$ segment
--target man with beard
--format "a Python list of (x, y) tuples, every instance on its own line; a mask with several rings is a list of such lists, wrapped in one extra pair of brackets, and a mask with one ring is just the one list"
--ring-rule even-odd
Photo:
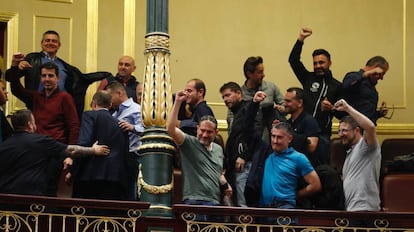
[(179, 110), (182, 102), (188, 99), (188, 94), (185, 89), (176, 93), (175, 102), (167, 120), (167, 132), (179, 147), (180, 158), (182, 170), (183, 182), (183, 195), (182, 199), (185, 204), (202, 205), (219, 205), (220, 201), (220, 187), (224, 190), (226, 195), (231, 196), (232, 192), (232, 187), (228, 184), (223, 171), (223, 151), (220, 145), (216, 144), (214, 140), (218, 132), (216, 119), (210, 115), (206, 115), (200, 118), (197, 127), (197, 133), (196, 137), (187, 134), (177, 127), (177, 119)]
[(302, 85), (304, 92), (304, 99), (306, 99), (304, 106), (304, 110), (313, 116), (318, 123), (321, 130), (319, 151), (317, 152), (326, 154), (326, 163), (329, 156), (329, 146), (332, 128), (332, 118), (335, 116), (339, 118), (341, 114), (332, 111), (333, 105), (332, 103), (340, 99), (342, 95), (342, 87), (340, 82), (333, 78), (330, 68), (331, 64), (332, 64), (329, 52), (323, 49), (317, 49), (312, 52), (314, 71), (312, 72), (308, 71), (300, 60), (304, 40), (312, 34), (312, 30), (308, 28), (302, 28), (299, 34), (299, 36), (289, 56), (289, 63), (297, 78)]
[(239, 85), (234, 82), (227, 82), (219, 89), (225, 104), (234, 116), (229, 120), (227, 121), (228, 127), (228, 137), (225, 148), (225, 155), (226, 177), (234, 188), (235, 186), (235, 201), (238, 206), (247, 207), (244, 195), (244, 191), (246, 180), (248, 176), (251, 165), (251, 154), (248, 150), (243, 132), (244, 122), (244, 116), (246, 112), (247, 101), (243, 100), (242, 91)]
[(191, 118), (182, 120), (179, 123), (180, 129), (187, 133), (191, 135), (196, 136), (197, 132), (197, 125), (201, 118), (206, 115), (210, 115), (214, 117), (213, 111), (211, 109), (207, 104), (205, 100), (206, 88), (205, 84), (202, 80), (198, 79), (192, 79), (187, 82), (184, 90), (186, 94), (186, 104), (188, 104), (190, 108), (191, 113)]
[[(381, 152), (379, 143), (377, 138), (375, 125), (371, 120), (348, 104), (345, 100), (342, 99), (334, 104), (335, 110), (347, 112), (350, 115), (343, 117), (340, 121), (338, 133), (342, 143), (348, 150), (343, 168), (343, 186), (345, 194), (345, 207), (347, 211), (380, 211), (379, 182), (381, 156)], [(365, 131), (361, 135), (361, 129)]]
[(247, 58), (243, 66), (243, 70), (246, 80), (244, 84), (241, 88), (242, 90), (243, 100), (251, 101), (257, 91), (262, 91), (266, 94), (267, 98), (260, 104), (260, 109), (256, 118), (256, 126), (261, 132), (262, 138), (270, 143), (270, 131), (272, 127), (272, 123), (274, 119), (281, 121), (285, 121), (283, 113), (284, 109), (283, 104), (283, 96), (280, 90), (274, 83), (263, 80), (265, 76), (264, 70), (263, 59), (261, 56), (253, 56)]
[(344, 95), (344, 99), (353, 107), (360, 112), (366, 116), (375, 124), (378, 118), (383, 117), (388, 113), (388, 110), (385, 102), (382, 102), (380, 109), (381, 110), (377, 110), (378, 100), (378, 93), (376, 89), (376, 85), (378, 81), (383, 79), (385, 74), (389, 70), (389, 65), (385, 58), (381, 56), (374, 56), (367, 61), (365, 67), (356, 72), (350, 72), (346, 74), (343, 81)]

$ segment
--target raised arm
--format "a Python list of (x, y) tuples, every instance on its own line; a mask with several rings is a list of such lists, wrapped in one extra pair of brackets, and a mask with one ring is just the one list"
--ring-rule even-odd
[(376, 129), (375, 125), (371, 120), (361, 113), (348, 104), (343, 98), (335, 103), (334, 108), (335, 110), (347, 112), (358, 124), (364, 131), (363, 136), (368, 145), (372, 145), (376, 143), (377, 143), (376, 133)]
[(182, 131), (177, 127), (176, 127), (178, 119), (178, 115), (180, 108), (182, 102), (186, 99), (186, 95), (184, 91), (178, 91), (176, 95), (175, 101), (173, 105), (173, 107), (167, 119), (167, 126), (166, 124), (168, 134), (171, 136), (177, 145), (181, 145), (184, 141), (185, 135), (183, 131)]
[(309, 72), (305, 67), (301, 61), (300, 58), (305, 38), (311, 35), (312, 34), (312, 30), (308, 28), (302, 28), (299, 34), (299, 36), (291, 52), (289, 57), (289, 61), (290, 65), (296, 76), (300, 82), (304, 81), (304, 79), (309, 73)]

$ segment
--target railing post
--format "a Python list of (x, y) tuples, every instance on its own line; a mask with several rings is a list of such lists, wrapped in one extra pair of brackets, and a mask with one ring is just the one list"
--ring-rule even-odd
[(171, 108), (172, 104), (171, 81), (170, 77), (169, 60), (170, 55), (169, 46), (168, 23), (168, 0), (147, 0), (147, 33), (145, 37), (145, 53), (146, 63), (143, 87), (142, 106), (142, 118), (146, 129), (142, 138), (142, 144), (138, 149), (141, 156), (141, 163), (139, 179), (139, 189), (141, 201), (146, 201), (151, 203), (150, 209), (146, 214), (152, 216), (172, 216), (171, 209), (172, 204), (173, 172), (173, 160), (176, 150), (174, 142), (168, 135), (165, 129), (167, 115)]

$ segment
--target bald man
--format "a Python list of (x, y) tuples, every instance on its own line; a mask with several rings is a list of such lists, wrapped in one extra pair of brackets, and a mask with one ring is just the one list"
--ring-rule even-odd
[(127, 91), (127, 96), (133, 98), (134, 102), (138, 103), (137, 98), (136, 91), (138, 83), (137, 79), (131, 74), (135, 71), (136, 67), (134, 58), (125, 55), (120, 58), (118, 62), (118, 71), (115, 77), (109, 77), (101, 81), (101, 83), (99, 87), (98, 86), (98, 90), (103, 90), (109, 84), (114, 81), (117, 81), (123, 84)]

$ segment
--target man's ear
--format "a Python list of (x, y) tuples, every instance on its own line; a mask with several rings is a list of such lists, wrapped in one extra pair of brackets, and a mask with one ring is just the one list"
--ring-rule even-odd
[(202, 87), (199, 91), (199, 93), (203, 96), (205, 91)]
[(303, 99), (299, 99), (298, 102), (299, 102), (299, 106), (302, 107), (303, 105)]

